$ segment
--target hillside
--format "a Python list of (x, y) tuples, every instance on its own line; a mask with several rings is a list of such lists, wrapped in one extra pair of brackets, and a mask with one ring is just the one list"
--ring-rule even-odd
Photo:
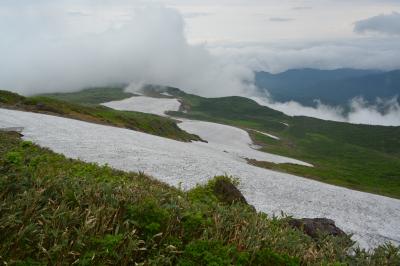
[(372, 103), (378, 98), (392, 98), (400, 94), (400, 70), (383, 72), (368, 70), (341, 69), (333, 70), (299, 69), (300, 70), (291, 70), (277, 74), (271, 74), (267, 72), (260, 72), (256, 73), (256, 84), (259, 88), (268, 90), (274, 100), (283, 102), (293, 100), (309, 106), (315, 105), (314, 99), (319, 99), (325, 104), (346, 106), (351, 99), (361, 96), (366, 100)]
[[(200, 140), (200, 137), (185, 132), (179, 128), (174, 120), (154, 115), (137, 112), (118, 111), (99, 105), (93, 104), (101, 100), (108, 99), (121, 99), (121, 97), (130, 97), (131, 94), (121, 92), (120, 95), (114, 95), (115, 90), (108, 91), (108, 88), (97, 88), (99, 89), (85, 90), (79, 93), (65, 94), (69, 96), (62, 94), (57, 94), (58, 98), (73, 101), (69, 102), (43, 96), (26, 97), (6, 91), (0, 91), (0, 108), (6, 108), (61, 116), (96, 123), (121, 127), (182, 141)], [(91, 103), (87, 106), (85, 103)]]
[(289, 174), (270, 170), (248, 164), (245, 158), (276, 163), (304, 163), (292, 158), (279, 156), (257, 150), (249, 146), (252, 142), (247, 132), (235, 127), (200, 121), (184, 121), (178, 125), (191, 133), (197, 134), (208, 142), (182, 142), (121, 128), (96, 124), (60, 117), (12, 110), (0, 109), (0, 127), (23, 127), (24, 139), (58, 152), (68, 157), (109, 166), (123, 171), (144, 172), (170, 185), (187, 190), (216, 176), (228, 174), (240, 179), (240, 190), (249, 202), (258, 210), (273, 215), (281, 215), (282, 211), (297, 218), (306, 217), (310, 218), (322, 217), (334, 220), (339, 227), (346, 232), (363, 248), (370, 249), (387, 242), (400, 243), (400, 200), (356, 191), (323, 183)]
[(102, 87), (97, 87), (84, 89), (76, 92), (64, 93), (55, 93), (41, 94), (40, 96), (57, 99), (63, 101), (65, 101), (80, 104), (98, 104), (103, 103), (108, 101), (121, 100), (130, 97), (134, 96), (134, 94), (124, 91), (125, 85), (124, 86)]
[(346, 265), (397, 265), (400, 260), (399, 249), (389, 245), (379, 247), (370, 253), (358, 249), (352, 250), (349, 239), (322, 235), (314, 239), (291, 227), (288, 218), (276, 219), (255, 211), (240, 201), (231, 203), (217, 188), (220, 180), (231, 182), (227, 177), (219, 177), (204, 185), (185, 192), (172, 188), (141, 173), (129, 173), (69, 159), (20, 139), (16, 133), (0, 133), (0, 198), (2, 202), (0, 221), (0, 259), (3, 263), (11, 265), (70, 264), (84, 265), (103, 264), (130, 265), (136, 263), (147, 265)]
[[(314, 168), (288, 164), (275, 164), (251, 161), (255, 165), (311, 178), (328, 183), (347, 187), (358, 190), (399, 198), (400, 194), (400, 127), (390, 127), (359, 125), (327, 121), (305, 117), (290, 117), (266, 107), (262, 106), (251, 100), (241, 97), (205, 98), (185, 93), (176, 89), (169, 89), (168, 92), (182, 98), (186, 112), (169, 112), (174, 116), (217, 122), (237, 126), (248, 130), (256, 143), (263, 146), (263, 151), (294, 158), (314, 164)], [(248, 129), (253, 129), (278, 136), (281, 140), (277, 140)]]
[[(248, 162), (258, 166), (308, 177), (324, 182), (383, 195), (399, 198), (400, 192), (400, 127), (388, 127), (350, 124), (328, 121), (305, 117), (289, 117), (282, 113), (260, 105), (249, 99), (240, 97), (206, 98), (188, 94), (178, 89), (172, 88), (167, 88), (168, 93), (183, 100), (183, 107), (189, 113), (171, 112), (172, 115), (233, 125), (246, 129), (252, 129), (273, 134), (279, 137), (279, 141), (254, 131), (249, 131), (254, 141), (262, 146), (264, 151), (294, 158), (314, 164), (314, 168), (288, 164), (274, 164), (252, 160)], [(84, 102), (89, 102), (98, 97), (112, 101), (114, 97), (102, 94), (101, 90), (92, 90), (93, 97), (81, 97), (87, 95), (85, 91), (63, 94), (57, 94), (57, 97), (85, 98)], [(161, 87), (147, 86), (146, 93), (156, 98)], [(349, 71), (350, 75), (364, 75), (364, 71)], [(333, 78), (330, 71), (327, 76)], [(337, 76), (344, 76), (340, 71)], [(285, 124), (289, 124), (288, 128)]]

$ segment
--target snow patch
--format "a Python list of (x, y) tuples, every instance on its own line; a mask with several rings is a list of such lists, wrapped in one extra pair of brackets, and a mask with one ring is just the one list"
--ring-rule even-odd
[(172, 95), (167, 92), (163, 92), (159, 94), (166, 96), (173, 97), (173, 95)]
[[(208, 143), (197, 143), (213, 150), (224, 151), (244, 160), (247, 158), (276, 163), (289, 163), (313, 167), (311, 164), (294, 159), (258, 151), (256, 149), (260, 147), (253, 144), (251, 139), (246, 131), (235, 127), (215, 123), (189, 120), (187, 119), (179, 119), (183, 122), (178, 124), (180, 128), (192, 134), (195, 134), (199, 136), (204, 140), (208, 141)], [(175, 99), (171, 99), (147, 97), (134, 97), (124, 100), (105, 103), (103, 105), (119, 110), (132, 111), (132, 110), (147, 113), (159, 114), (164, 113), (169, 110), (179, 110), (179, 106), (176, 106), (176, 102), (180, 105), (179, 101)], [(262, 133), (271, 136), (269, 137), (278, 138), (266, 133)]]
[(23, 131), (23, 127), (2, 127), (4, 128), (0, 128), (0, 132), (16, 132), (21, 133)]
[(280, 138), (271, 134), (256, 130), (250, 129), (251, 130), (261, 134), (269, 137), (276, 140), (280, 140)]
[[(250, 204), (254, 205), (258, 211), (279, 215), (282, 211), (289, 215), (308, 218), (323, 217), (335, 220), (337, 225), (346, 232), (354, 234), (353, 238), (363, 247), (371, 248), (390, 240), (395, 243), (400, 244), (400, 200), (351, 190), (322, 183), (288, 174), (271, 171), (249, 165), (235, 155), (211, 148), (201, 143), (185, 143), (125, 129), (95, 124), (53, 116), (4, 109), (0, 109), (0, 127), (23, 127), (24, 138), (72, 158), (79, 158), (87, 162), (106, 163), (115, 168), (128, 171), (143, 171), (171, 185), (177, 186), (181, 183), (184, 189), (188, 189), (211, 178), (216, 175), (229, 174), (240, 178), (240, 189)], [(232, 144), (235, 140), (226, 139), (226, 144)], [(210, 144), (215, 140), (211, 135)], [(187, 128), (194, 125), (186, 124)], [(199, 124), (195, 128), (204, 126)]]
[(287, 127), (289, 127), (289, 124), (284, 122), (279, 122), (282, 124), (286, 126)]
[(142, 96), (133, 96), (135, 97), (128, 98), (123, 100), (104, 103), (102, 105), (118, 110), (133, 111), (141, 112), (154, 114), (162, 116), (166, 116), (165, 112), (170, 111), (178, 111), (181, 105), (181, 103), (176, 99), (158, 98), (154, 98)]
[(178, 124), (180, 128), (192, 134), (196, 134), (209, 143), (198, 143), (195, 145), (200, 145), (218, 151), (223, 151), (234, 155), (239, 158), (243, 158), (255, 159), (261, 161), (267, 161), (275, 163), (290, 163), (312, 167), (311, 164), (287, 157), (262, 152), (255, 149), (251, 139), (246, 131), (235, 127), (215, 123), (199, 121), (183, 120), (183, 122)]

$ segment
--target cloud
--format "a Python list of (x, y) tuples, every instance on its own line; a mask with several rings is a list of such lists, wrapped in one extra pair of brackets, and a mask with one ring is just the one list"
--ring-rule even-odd
[(289, 18), (275, 17), (271, 17), (269, 20), (269, 21), (274, 22), (287, 22), (295, 20), (293, 18)]
[(325, 120), (358, 124), (378, 125), (387, 126), (400, 126), (400, 106), (397, 98), (390, 99), (386, 100), (378, 99), (375, 104), (370, 104), (361, 97), (358, 97), (351, 100), (349, 104), (349, 112), (346, 112), (342, 107), (338, 107), (326, 105), (317, 100), (316, 103), (316, 107), (303, 106), (299, 103), (293, 101), (285, 102), (272, 102), (269, 98), (251, 97), (260, 104), (282, 112), (290, 116), (305, 116), (317, 118)]
[[(152, 83), (179, 87), (187, 91), (208, 96), (239, 95), (254, 88), (249, 81), (254, 80), (254, 74), (249, 68), (234, 64), (228, 64), (218, 57), (211, 54), (204, 45), (188, 45), (184, 32), (184, 21), (181, 14), (174, 9), (159, 7), (136, 8), (126, 14), (117, 17), (118, 23), (104, 22), (103, 28), (97, 28), (89, 33), (80, 29), (85, 24), (80, 24), (79, 16), (72, 16), (67, 6), (53, 5), (48, 1), (41, 0), (40, 4), (33, 6), (12, 6), (2, 9), (4, 15), (0, 17), (0, 30), (5, 41), (0, 42), (0, 88), (10, 89), (23, 94), (31, 94), (58, 91), (72, 91), (88, 86), (94, 86), (112, 83)], [(95, 15), (81, 18), (89, 19), (92, 25), (96, 20)]]
[(310, 10), (313, 8), (309, 6), (298, 6), (294, 7), (291, 9), (300, 11), (305, 10)]
[(330, 69), (343, 68), (376, 69), (391, 70), (400, 68), (400, 37), (395, 36), (387, 37), (364, 38), (339, 39), (335, 41), (307, 41), (285, 40), (270, 42), (248, 43), (227, 43), (214, 45), (209, 44), (209, 49), (216, 55), (225, 57), (237, 64), (243, 65), (258, 71), (267, 71), (275, 73), (295, 68), (307, 68)]
[(351, 103), (351, 112), (347, 116), (347, 121), (351, 123), (370, 124), (376, 125), (391, 126), (400, 126), (400, 106), (397, 98), (386, 100), (378, 99), (376, 104), (372, 105), (368, 105), (362, 98), (355, 98)]
[(67, 11), (67, 14), (71, 16), (75, 16), (79, 17), (84, 16), (90, 16), (90, 14), (84, 12), (76, 11)]
[(362, 33), (367, 33), (371, 32), (384, 34), (395, 35), (400, 35), (400, 13), (396, 12), (392, 12), (391, 14), (383, 14), (362, 20), (358, 21), (354, 23), (354, 32), (364, 34)]
[(185, 12), (184, 14), (183, 12), (183, 17), (187, 19), (189, 19), (201, 17), (205, 17), (210, 15), (213, 13), (207, 12)]

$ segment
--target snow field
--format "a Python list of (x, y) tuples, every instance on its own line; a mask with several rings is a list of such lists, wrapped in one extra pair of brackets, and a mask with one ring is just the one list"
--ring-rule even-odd
[(289, 163), (302, 165), (312, 167), (312, 165), (308, 163), (282, 156), (262, 152), (252, 148), (253, 144), (247, 132), (241, 129), (235, 127), (214, 123), (189, 120), (183, 120), (183, 122), (178, 124), (180, 128), (190, 133), (198, 135), (204, 140), (205, 140), (209, 143), (196, 143), (196, 145), (203, 146), (218, 151), (222, 151), (228, 154), (234, 154), (237, 158), (250, 159), (255, 159), (261, 161), (267, 161), (275, 163)]
[(178, 111), (181, 105), (179, 101), (175, 99), (161, 98), (154, 98), (142, 96), (137, 96), (129, 98), (119, 101), (115, 101), (101, 104), (103, 105), (117, 110), (134, 111), (154, 114), (162, 116), (166, 116), (165, 113), (167, 111)]
[[(0, 127), (23, 127), (24, 138), (72, 158), (78, 158), (88, 162), (106, 163), (115, 168), (128, 171), (143, 171), (171, 185), (178, 186), (181, 182), (183, 189), (188, 189), (217, 175), (228, 174), (239, 178), (241, 183), (240, 188), (247, 200), (259, 210), (267, 213), (279, 215), (281, 211), (295, 217), (324, 217), (332, 219), (346, 232), (354, 234), (354, 238), (362, 247), (370, 248), (388, 241), (400, 244), (400, 200), (346, 189), (287, 174), (275, 172), (249, 165), (233, 151), (245, 144), (241, 141), (235, 145), (236, 139), (213, 135), (209, 136), (209, 147), (204, 142), (184, 143), (130, 130), (94, 124), (58, 117), (40, 114), (0, 109)], [(186, 129), (204, 127), (210, 126), (192, 121), (186, 123)], [(220, 150), (222, 145), (233, 146), (230, 154)], [(212, 147), (214, 142), (223, 142), (216, 145)]]

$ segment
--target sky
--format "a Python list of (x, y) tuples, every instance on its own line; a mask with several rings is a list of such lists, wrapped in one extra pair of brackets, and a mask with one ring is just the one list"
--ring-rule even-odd
[(147, 82), (175, 86), (190, 92), (206, 96), (250, 95), (255, 91), (254, 80), (254, 70), (262, 70), (276, 73), (292, 68), (311, 67), (325, 69), (348, 67), (365, 69), (369, 68), (388, 70), (400, 68), (400, 1), (395, 0), (197, 0), (37, 0), (0, 0), (0, 88), (12, 90), (25, 95), (45, 92), (78, 90), (83, 87), (125, 82), (131, 84), (131, 89)]

